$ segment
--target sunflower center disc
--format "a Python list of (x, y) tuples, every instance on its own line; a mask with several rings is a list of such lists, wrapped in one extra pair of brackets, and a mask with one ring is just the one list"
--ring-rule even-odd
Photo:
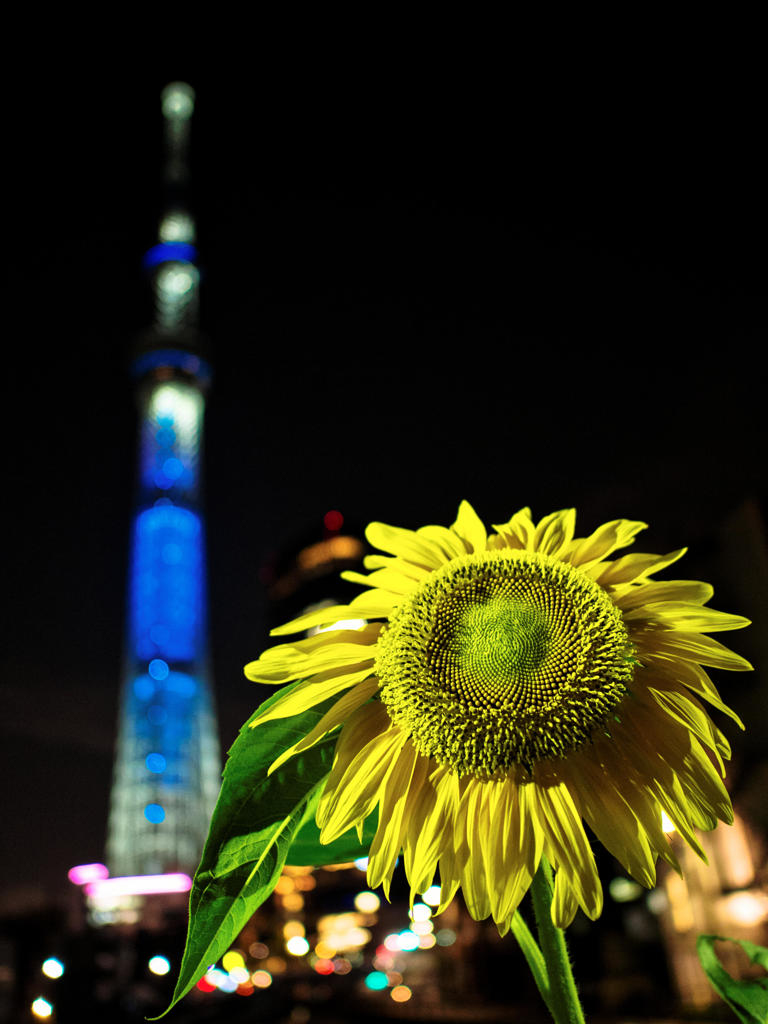
[(530, 770), (536, 762), (564, 756), (589, 741), (592, 732), (603, 724), (626, 693), (632, 677), (631, 645), (619, 611), (601, 587), (569, 565), (542, 554), (511, 551), (491, 551), (454, 560), (435, 572), (397, 609), (379, 639), (376, 665), (381, 699), (393, 721), (409, 731), (418, 750), (461, 774), (487, 778), (508, 774), (519, 764)]

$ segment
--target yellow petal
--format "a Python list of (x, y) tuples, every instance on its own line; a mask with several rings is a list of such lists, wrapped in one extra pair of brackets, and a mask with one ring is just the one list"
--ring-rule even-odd
[(626, 773), (616, 776), (586, 756), (573, 763), (573, 785), (578, 793), (580, 806), (587, 822), (599, 840), (637, 881), (649, 888), (655, 884), (654, 852), (633, 808), (621, 791), (622, 782), (626, 787)]
[(687, 661), (693, 661), (703, 665), (734, 671), (751, 671), (753, 667), (747, 660), (708, 636), (697, 633), (670, 630), (652, 633), (650, 638), (640, 637), (636, 644), (642, 660), (642, 653), (647, 650), (651, 653), (670, 656)]
[(282, 694), (266, 709), (251, 721), (250, 727), (255, 728), (270, 721), (298, 714), (364, 681), (372, 675), (373, 667), (370, 665), (360, 668), (356, 666), (354, 671), (341, 671), (333, 669), (315, 675), (303, 681), (288, 692)]
[(586, 570), (586, 574), (602, 586), (612, 586), (647, 577), (649, 574), (660, 571), (684, 556), (688, 549), (682, 548), (665, 555), (637, 553), (623, 556), (612, 562), (600, 562)]
[(692, 662), (653, 656), (646, 660), (647, 669), (641, 670), (643, 680), (647, 671), (649, 680), (659, 677), (669, 685), (682, 684), (694, 693), (703, 698), (719, 710), (731, 717), (742, 730), (746, 727), (738, 715), (724, 703), (717, 689), (704, 669), (699, 665)]
[(532, 550), (535, 530), (531, 517), (531, 511), (530, 507), (524, 507), (514, 514), (507, 524), (494, 525), (494, 529), (505, 538), (507, 545), (512, 548), (527, 550)]
[(647, 523), (618, 519), (602, 525), (589, 536), (578, 541), (569, 553), (567, 559), (571, 564), (576, 566), (599, 559), (603, 559), (619, 548), (627, 546), (634, 542), (634, 537), (642, 530), (647, 528)]
[(379, 805), (379, 823), (376, 834), (370, 846), (367, 876), (368, 885), (373, 889), (383, 884), (385, 895), (389, 899), (389, 890), (396, 860), (402, 846), (406, 822), (404, 816), (412, 781), (416, 773), (415, 786), (422, 782), (426, 774), (427, 759), (419, 756), (410, 740), (406, 740), (383, 784), (383, 796)]
[[(595, 920), (602, 910), (603, 894), (593, 854), (582, 825), (581, 816), (565, 783), (559, 782), (535, 787), (535, 813), (549, 845), (553, 861), (559, 872), (565, 872), (566, 878), (579, 904), (590, 919)], [(559, 904), (553, 901), (552, 909), (553, 921), (558, 927), (566, 927), (570, 922), (567, 918), (567, 912), (571, 905), (569, 900), (561, 900)]]
[(460, 505), (457, 518), (451, 528), (455, 534), (463, 540), (469, 553), (481, 553), (486, 550), (487, 533), (484, 524), (468, 501), (462, 501)]
[(572, 540), (575, 528), (576, 510), (572, 508), (559, 511), (546, 516), (537, 524), (533, 539), (533, 550), (556, 557), (566, 545)]
[(664, 581), (642, 582), (641, 584), (628, 586), (624, 592), (614, 594), (614, 600), (617, 606), (624, 611), (646, 604), (663, 601), (681, 601), (699, 605), (705, 604), (715, 594), (712, 585), (698, 581), (678, 580), (680, 581)]
[(345, 722), (350, 715), (374, 695), (378, 691), (379, 683), (377, 677), (372, 677), (355, 686), (341, 697), (322, 717), (314, 728), (291, 747), (286, 750), (271, 764), (268, 770), (269, 776), (289, 759), (296, 754), (308, 749), (323, 738), (327, 733)]
[[(405, 595), (411, 593), (414, 589), (414, 580), (395, 568), (377, 570), (367, 576), (354, 571), (345, 571), (340, 574), (342, 579), (371, 587), (375, 587), (386, 592), (399, 595)], [(423, 579), (429, 575), (427, 570), (423, 570)]]
[(326, 787), (332, 794), (326, 802), (321, 798), (323, 809), (320, 841), (324, 844), (331, 843), (354, 825), (359, 820), (366, 818), (379, 800), (381, 787), (395, 760), (405, 743), (405, 738), (399, 730), (393, 729), (383, 734), (377, 735), (356, 754), (339, 778), (330, 779)]
[(624, 612), (624, 622), (645, 621), (659, 623), (667, 628), (695, 632), (715, 632), (743, 628), (751, 624), (749, 619), (742, 616), (721, 612), (710, 608), (682, 601), (664, 601), (644, 604), (640, 607)]
[(413, 563), (431, 569), (437, 568), (444, 563), (445, 559), (438, 546), (425, 537), (418, 534), (414, 531), (391, 526), (378, 522), (372, 522), (365, 531), (366, 538), (372, 546)]
[(438, 547), (443, 554), (446, 562), (458, 557), (464, 557), (467, 553), (466, 546), (459, 536), (451, 530), (445, 527), (437, 525), (430, 525), (419, 528), (417, 532), (420, 537), (424, 537)]

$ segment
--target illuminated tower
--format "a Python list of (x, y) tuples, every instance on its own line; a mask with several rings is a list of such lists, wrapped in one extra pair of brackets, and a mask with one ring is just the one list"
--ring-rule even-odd
[(201, 447), (205, 395), (210, 376), (197, 326), (199, 272), (196, 265), (195, 228), (186, 200), (189, 131), (194, 102), (194, 90), (182, 83), (172, 83), (162, 93), (165, 140), (165, 203), (157, 243), (144, 257), (155, 295), (154, 325), (139, 339), (132, 367), (139, 405), (138, 479), (130, 545), (126, 645), (118, 740), (108, 828), (107, 861), (111, 876), (159, 875), (174, 872), (193, 873), (198, 863), (220, 781), (220, 763), (215, 716), (208, 675), (205, 541), (201, 497)]

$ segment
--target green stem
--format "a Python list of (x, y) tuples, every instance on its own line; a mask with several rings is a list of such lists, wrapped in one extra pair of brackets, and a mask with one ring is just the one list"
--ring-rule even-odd
[(526, 959), (539, 991), (553, 1018), (555, 1013), (552, 1008), (549, 980), (545, 960), (540, 948), (518, 910), (513, 916), (511, 929)]
[(549, 980), (550, 999), (548, 1006), (557, 1024), (584, 1024), (584, 1018), (572, 972), (566, 944), (564, 930), (554, 925), (551, 918), (552, 891), (552, 870), (546, 858), (542, 857), (540, 865), (531, 885), (531, 892), (540, 944)]

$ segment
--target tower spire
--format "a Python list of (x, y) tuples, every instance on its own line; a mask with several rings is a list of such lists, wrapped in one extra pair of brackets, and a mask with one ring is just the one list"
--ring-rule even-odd
[(198, 273), (194, 222), (187, 202), (189, 133), (195, 93), (186, 83), (171, 83), (161, 94), (165, 141), (163, 177), (166, 195), (156, 242), (144, 259), (155, 297), (154, 323), (138, 340), (132, 367), (139, 408), (138, 470), (130, 552), (124, 669), (117, 748), (108, 828), (107, 861), (111, 876), (153, 876), (181, 872), (192, 875), (199, 859), (219, 784), (220, 760), (208, 666), (208, 635), (201, 455), (204, 407), (210, 374), (198, 328)]

